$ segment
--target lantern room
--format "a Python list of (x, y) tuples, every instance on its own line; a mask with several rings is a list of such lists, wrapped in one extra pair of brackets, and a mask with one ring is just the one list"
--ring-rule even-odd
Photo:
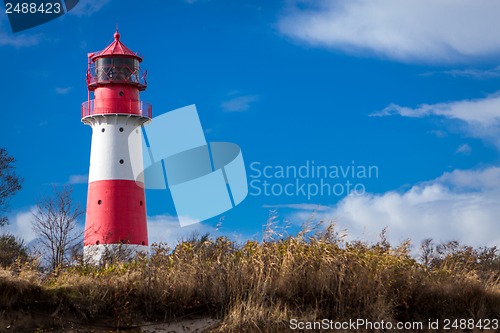
[(147, 85), (146, 79), (147, 71), (141, 70), (140, 65), (142, 58), (136, 53), (132, 51), (120, 41), (120, 35), (117, 30), (114, 35), (114, 40), (110, 45), (100, 52), (89, 54), (89, 68), (87, 74), (87, 82), (89, 90), (93, 91), (99, 86), (118, 83), (119, 84), (128, 84), (136, 86), (139, 91), (145, 90)]
[(140, 68), (142, 57), (132, 51), (121, 42), (119, 33), (117, 30), (114, 35), (114, 41), (103, 50), (98, 52), (90, 53), (88, 57), (87, 83), (88, 89), (88, 100), (82, 104), (82, 121), (87, 122), (87, 118), (95, 115), (112, 114), (126, 114), (135, 115), (151, 119), (152, 115), (152, 109), (150, 104), (140, 100), (140, 92), (145, 90), (147, 86), (146, 77), (147, 71)]

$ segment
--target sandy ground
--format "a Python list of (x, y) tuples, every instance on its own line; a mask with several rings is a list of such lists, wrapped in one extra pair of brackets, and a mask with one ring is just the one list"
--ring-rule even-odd
[(215, 327), (220, 321), (215, 319), (207, 318), (186, 319), (164, 323), (144, 323), (138, 327), (122, 330), (111, 329), (112, 326), (92, 324), (88, 325), (79, 323), (66, 322), (62, 325), (53, 325), (53, 320), (48, 316), (43, 317), (39, 316), (31, 316), (24, 313), (9, 320), (0, 318), (0, 333), (23, 333), (27, 332), (60, 333), (101, 333), (118, 332), (141, 333), (199, 333), (206, 332), (210, 329)]
[(158, 333), (165, 332), (172, 333), (195, 332), (204, 332), (218, 324), (219, 320), (212, 319), (208, 318), (204, 318), (200, 319), (192, 319), (169, 323), (159, 324), (147, 324), (141, 327), (142, 333)]

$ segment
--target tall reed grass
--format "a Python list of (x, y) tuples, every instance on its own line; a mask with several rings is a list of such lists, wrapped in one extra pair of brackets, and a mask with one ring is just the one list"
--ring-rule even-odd
[(412, 257), (409, 241), (392, 247), (382, 234), (380, 241), (372, 244), (346, 241), (335, 232), (331, 225), (314, 233), (306, 230), (293, 237), (262, 242), (250, 241), (240, 245), (224, 237), (213, 239), (207, 236), (179, 243), (172, 249), (165, 244), (152, 244), (150, 258), (138, 258), (130, 262), (113, 262), (101, 267), (82, 264), (63, 268), (52, 274), (42, 274), (30, 263), (15, 265), (0, 271), (0, 311), (6, 319), (12, 311), (40, 312), (49, 314), (53, 317), (83, 322), (105, 322), (115, 327), (128, 327), (147, 320), (167, 320), (188, 316), (208, 316), (221, 319), (220, 325), (212, 330), (216, 332), (287, 332), (291, 318), (310, 322), (327, 318), (333, 320), (365, 319), (375, 321), (427, 321), (431, 319), (473, 318), (477, 319), (500, 318), (500, 256), (495, 248), (476, 249), (453, 242), (435, 245), (430, 240), (423, 243), (419, 259)]

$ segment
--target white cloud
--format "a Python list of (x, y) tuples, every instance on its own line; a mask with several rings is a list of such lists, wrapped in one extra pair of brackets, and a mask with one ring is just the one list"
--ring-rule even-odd
[(5, 227), (8, 232), (24, 240), (26, 244), (37, 238), (37, 236), (32, 227), (33, 213), (36, 207), (31, 207), (27, 210), (18, 212), (13, 216), (9, 217), (9, 224)]
[(67, 184), (83, 184), (88, 183), (88, 174), (85, 174), (81, 175), (70, 175)]
[(417, 118), (429, 116), (440, 116), (451, 120), (458, 121), (462, 127), (461, 129), (468, 135), (475, 138), (479, 138), (485, 141), (492, 143), (500, 150), (500, 136), (497, 134), (500, 133), (500, 94), (498, 93), (480, 99), (462, 100), (444, 103), (430, 104), (424, 104), (415, 108), (405, 107), (396, 104), (392, 104), (388, 106), (381, 111), (372, 114), (372, 116), (381, 116), (398, 115), (406, 117), (413, 117)]
[(437, 137), (438, 138), (443, 138), (447, 136), (448, 134), (448, 133), (442, 130), (431, 130), (427, 132)]
[[(220, 231), (215, 227), (201, 223), (194, 224), (186, 227), (181, 227), (177, 217), (168, 215), (157, 215), (155, 216), (148, 216), (148, 225), (149, 243), (166, 242), (169, 246), (174, 247), (180, 241), (188, 238), (194, 234), (201, 235), (208, 233), (214, 238), (221, 235)], [(9, 224), (4, 227), (5, 231), (10, 233), (24, 240), (26, 245), (27, 244), (37, 239), (37, 235), (32, 229), (33, 213), (37, 207), (33, 206), (26, 210), (21, 211), (9, 217)], [(77, 232), (83, 231), (83, 224), (79, 225)], [(231, 233), (230, 237), (234, 236), (238, 237), (239, 235)]]
[(500, 167), (492, 167), (480, 170), (454, 170), (454, 171), (445, 173), (435, 181), (455, 191), (470, 192), (491, 192), (500, 191)]
[(16, 33), (12, 33), (9, 25), (7, 15), (0, 15), (0, 46), (12, 46), (17, 48), (33, 46), (38, 44), (40, 40), (40, 34), (36, 34)]
[(287, 208), (300, 210), (321, 211), (327, 211), (331, 209), (331, 207), (322, 205), (310, 204), (300, 203), (302, 204), (287, 204), (269, 205), (266, 204), (261, 207), (265, 208), (278, 209), (283, 208)]
[[(33, 215), (36, 211), (36, 206), (32, 206), (32, 207), (16, 213), (9, 217), (9, 224), (4, 227), (5, 231), (23, 240), (25, 245), (31, 250), (35, 250), (36, 252), (43, 253), (44, 249), (39, 237), (33, 229), (33, 222), (34, 218)], [(83, 234), (84, 228), (83, 224), (78, 224), (74, 231), (75, 234), (81, 234), (82, 236), (81, 242), (83, 242)]]
[(223, 110), (227, 112), (241, 112), (246, 111), (250, 108), (250, 104), (258, 100), (258, 96), (254, 95), (245, 95), (247, 96), (242, 96), (236, 97), (222, 103), (221, 105)]
[(470, 155), (472, 151), (472, 148), (467, 144), (462, 144), (456, 149), (455, 153), (457, 154)]
[(415, 61), (436, 62), (461, 61), (500, 53), (500, 41), (496, 32), (500, 27), (498, 16), (500, 9), (500, 2), (493, 0), (415, 0), (411, 1), (391, 0), (341, 0), (337, 1), (321, 0), (317, 2), (298, 1), (296, 6), (290, 8), (277, 24), (282, 33), (295, 39), (312, 45), (328, 47), (354, 53), (367, 52), (402, 61)]
[[(456, 77), (462, 77), (478, 79), (486, 79), (495, 78), (500, 76), (500, 66), (496, 66), (498, 67), (487, 69), (458, 69), (446, 71), (439, 72), (439, 73)], [(433, 72), (428, 74), (434, 74)]]
[(110, 2), (110, 0), (80, 0), (78, 4), (72, 9), (68, 12), (68, 14), (73, 15), (80, 16), (78, 17), (85, 16), (90, 16), (96, 12), (97, 12), (103, 8), (106, 4)]
[(218, 232), (214, 227), (200, 223), (193, 224), (185, 227), (181, 227), (177, 218), (177, 217), (169, 215), (158, 215), (154, 216), (148, 216), (148, 228), (149, 244), (162, 242), (167, 243), (170, 247), (174, 247), (180, 241), (188, 238), (194, 234), (201, 235), (208, 233), (213, 236), (217, 236)]
[(212, 1), (210, 0), (183, 0), (181, 1), (190, 5), (204, 3)]
[(73, 87), (67, 86), (69, 87), (56, 87), (55, 90), (56, 93), (59, 94), (63, 95), (68, 93), (72, 88)]
[(19, 35), (12, 35), (6, 32), (0, 31), (0, 46), (12, 46), (17, 48), (26, 47), (32, 46), (38, 44), (40, 39), (38, 35), (27, 35), (23, 34)]
[[(491, 246), (500, 245), (500, 225), (498, 218), (500, 210), (500, 169), (496, 166), (480, 170), (456, 170), (431, 181), (418, 184), (404, 192), (391, 191), (381, 194), (367, 194), (360, 196), (349, 196), (340, 201), (336, 206), (327, 211), (317, 213), (317, 218), (336, 222), (341, 228), (346, 227), (350, 239), (375, 240), (383, 228), (387, 227), (388, 237), (392, 242), (396, 243), (408, 238), (412, 240), (413, 244), (418, 246), (423, 239), (431, 237), (438, 241), (458, 240), (466, 244), (477, 246)], [(303, 210), (294, 213), (292, 219), (304, 220), (310, 217), (311, 211)]]

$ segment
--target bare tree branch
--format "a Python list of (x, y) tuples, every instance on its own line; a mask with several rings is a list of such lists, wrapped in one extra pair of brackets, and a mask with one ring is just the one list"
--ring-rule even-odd
[(7, 224), (8, 220), (4, 215), (8, 210), (8, 206), (10, 199), (15, 193), (21, 189), (22, 178), (16, 175), (14, 171), (14, 164), (15, 160), (13, 157), (9, 156), (7, 150), (3, 148), (0, 148), (0, 226)]
[(35, 211), (33, 214), (33, 230), (38, 234), (41, 243), (47, 251), (49, 261), (52, 269), (55, 269), (60, 266), (65, 264), (71, 254), (71, 250), (84, 233), (78, 229), (78, 219), (83, 213), (78, 204), (74, 205), (71, 197), (72, 193), (72, 186), (66, 186), (59, 190), (54, 187), (54, 195), (50, 197), (44, 197), (37, 203)]

